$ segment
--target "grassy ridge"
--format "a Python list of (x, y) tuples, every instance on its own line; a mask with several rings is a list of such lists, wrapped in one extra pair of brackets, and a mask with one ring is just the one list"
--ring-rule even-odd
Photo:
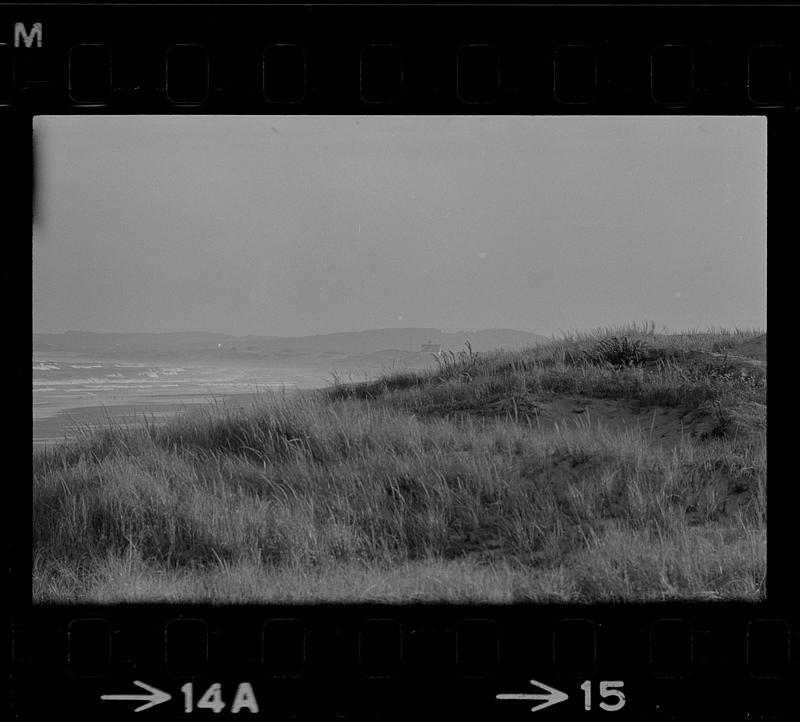
[[(759, 333), (726, 331), (661, 338), (650, 329), (630, 327), (579, 336), (527, 351), (449, 355), (430, 371), (388, 374), (373, 382), (343, 384), (308, 394), (266, 396), (248, 410), (220, 407), (179, 416), (163, 424), (106, 429), (33, 456), (33, 592), (35, 600), (88, 600), (175, 599), (211, 601), (424, 600), (478, 601), (703, 598), (756, 598), (764, 592), (766, 525), (765, 379), (695, 355), (722, 352)], [(645, 428), (612, 429), (575, 421), (544, 430), (534, 426), (537, 399), (560, 393), (708, 411), (714, 421), (701, 436), (682, 435), (673, 444), (655, 443)], [(591, 356), (599, 338), (622, 334), (648, 340), (648, 357), (633, 367), (615, 368)]]

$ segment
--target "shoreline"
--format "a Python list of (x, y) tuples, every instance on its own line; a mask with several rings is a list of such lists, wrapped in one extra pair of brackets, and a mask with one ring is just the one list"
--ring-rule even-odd
[(109, 423), (138, 424), (145, 420), (159, 422), (178, 414), (204, 407), (212, 407), (216, 405), (227, 405), (237, 402), (242, 409), (268, 394), (296, 393), (313, 389), (285, 388), (255, 392), (227, 393), (214, 396), (207, 393), (167, 394), (108, 404), (69, 405), (55, 410), (53, 414), (33, 419), (33, 435), (32, 444), (34, 449), (59, 444), (79, 437), (81, 428), (93, 429), (107, 427)]

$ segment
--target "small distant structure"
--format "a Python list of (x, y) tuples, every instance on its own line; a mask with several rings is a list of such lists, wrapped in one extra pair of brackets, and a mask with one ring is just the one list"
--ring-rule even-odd
[(441, 343), (434, 343), (428, 342), (421, 344), (420, 352), (433, 353), (437, 354), (441, 353)]

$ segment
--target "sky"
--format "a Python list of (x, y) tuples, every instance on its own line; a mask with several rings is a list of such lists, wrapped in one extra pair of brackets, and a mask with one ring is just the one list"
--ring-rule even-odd
[(37, 200), (33, 231), (33, 331), (157, 332), (188, 331), (290, 336), (395, 327), (428, 327), (450, 332), (503, 327), (548, 335), (647, 320), (665, 329), (766, 328), (766, 118), (755, 116), (72, 116), (34, 118)]

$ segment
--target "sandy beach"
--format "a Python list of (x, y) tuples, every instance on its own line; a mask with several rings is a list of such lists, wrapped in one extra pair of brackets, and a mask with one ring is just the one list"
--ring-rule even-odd
[[(142, 397), (127, 403), (92, 404), (78, 405), (74, 402), (63, 406), (53, 405), (35, 410), (33, 421), (33, 448), (53, 445), (78, 436), (84, 431), (114, 424), (125, 425), (145, 422), (157, 423), (173, 415), (195, 410), (203, 406), (221, 405), (247, 408), (266, 392), (258, 393), (221, 394), (213, 397), (206, 393), (165, 395)], [(292, 389), (287, 389), (285, 393), (297, 393)]]

